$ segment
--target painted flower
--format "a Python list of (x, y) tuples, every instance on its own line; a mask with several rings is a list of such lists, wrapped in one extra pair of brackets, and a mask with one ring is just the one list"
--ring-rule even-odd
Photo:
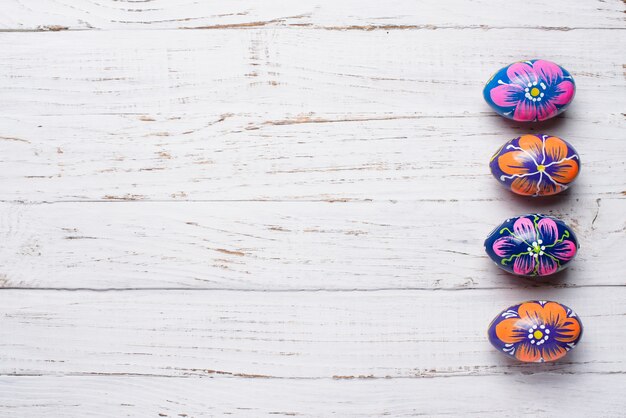
[(554, 63), (544, 60), (516, 62), (506, 69), (508, 82), (498, 79), (498, 85), (490, 90), (489, 95), (494, 104), (502, 108), (509, 108), (513, 119), (517, 121), (542, 121), (557, 115), (560, 107), (567, 105), (573, 98), (575, 91), (575, 86), (570, 75), (565, 75), (561, 67)]
[(526, 276), (544, 276), (552, 274), (562, 269), (564, 264), (571, 260), (576, 255), (577, 245), (567, 228), (559, 235), (559, 229), (555, 220), (549, 217), (542, 217), (538, 215), (531, 215), (518, 218), (514, 223), (512, 232), (507, 226), (498, 231), (501, 236), (492, 243), (492, 250), (499, 259), (502, 266), (511, 266), (514, 274)]
[(492, 173), (501, 181), (509, 185), (512, 191), (520, 195), (533, 196), (546, 196), (556, 194), (568, 188), (569, 183), (573, 182), (579, 173), (579, 157), (573, 147), (558, 137), (543, 135), (524, 135), (516, 140), (509, 141), (493, 158), (491, 164)]
[(536, 301), (521, 303), (517, 308), (510, 309), (501, 314), (490, 328), (490, 338), (495, 346), (500, 348), (506, 353), (524, 362), (535, 362), (554, 361), (566, 355), (569, 350), (573, 348), (581, 337), (582, 325), (576, 315), (568, 308), (556, 302)]

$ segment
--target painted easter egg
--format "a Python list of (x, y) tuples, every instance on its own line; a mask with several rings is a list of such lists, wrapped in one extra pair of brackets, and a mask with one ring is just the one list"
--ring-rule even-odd
[(575, 83), (570, 73), (562, 67), (552, 62), (545, 60), (534, 59), (527, 61), (517, 62), (503, 68), (496, 72), (484, 87), (483, 94), (486, 101), (498, 114), (507, 118), (522, 122), (541, 121), (555, 117), (566, 109), (574, 98), (575, 92)]
[(579, 247), (578, 241), (573, 231), (562, 221), (556, 218), (539, 214), (530, 214), (508, 219), (491, 232), (484, 243), (487, 254), (499, 267), (508, 272), (516, 275), (534, 277), (551, 275), (565, 268), (575, 256)]
[(581, 321), (571, 309), (564, 305), (551, 301), (528, 301), (510, 307), (501, 312), (491, 323), (488, 330), (488, 336), (491, 343), (498, 351), (524, 362), (545, 362), (558, 360), (563, 357), (573, 348), (577, 345), (582, 335), (583, 327)]
[(493, 175), (499, 182), (517, 194), (527, 196), (547, 196), (556, 194), (568, 188), (578, 175), (580, 167), (580, 159), (578, 153), (569, 143), (555, 136), (528, 134), (508, 141), (493, 155), (490, 161), (490, 168)]

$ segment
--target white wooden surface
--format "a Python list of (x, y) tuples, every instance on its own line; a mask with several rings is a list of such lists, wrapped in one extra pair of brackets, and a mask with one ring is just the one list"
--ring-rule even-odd
[[(523, 7), (496, 1), (264, 1), (195, 2), (187, 0), (119, 1), (3, 0), (0, 10), (0, 385), (0, 415), (9, 417), (162, 416), (478, 416), (625, 416), (626, 281), (624, 275), (626, 188), (624, 182), (626, 93), (624, 3), (618, 0), (525, 2)], [(552, 279), (533, 282), (502, 274), (483, 254), (482, 239), (501, 219), (532, 210), (556, 214), (574, 227), (583, 246), (572, 268)], [(485, 338), (486, 326), (500, 308), (530, 298), (555, 299), (575, 308), (586, 328), (581, 345), (561, 362), (545, 365), (518, 365), (493, 350)], [(568, 194), (543, 200), (520, 199), (502, 190), (488, 172), (487, 160), (501, 143), (528, 130), (548, 132), (571, 141), (583, 157), (582, 174)], [(561, 63), (576, 76), (577, 98), (563, 117), (529, 128), (495, 116), (481, 98), (482, 85), (492, 72), (515, 59), (541, 57)]]

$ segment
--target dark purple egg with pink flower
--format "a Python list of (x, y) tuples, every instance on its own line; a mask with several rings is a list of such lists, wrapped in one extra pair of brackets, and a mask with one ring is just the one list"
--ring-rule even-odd
[(576, 88), (574, 80), (570, 73), (562, 67), (550, 61), (537, 59), (513, 63), (497, 71), (487, 83), (483, 92), (484, 97), (488, 104), (500, 115), (516, 121), (525, 122), (543, 121), (556, 116), (566, 110), (574, 97)]
[(578, 241), (572, 229), (559, 219), (550, 216), (539, 214), (529, 214), (506, 220), (492, 231), (484, 242), (485, 249), (490, 258), (502, 269), (512, 274), (531, 277), (548, 276), (564, 269), (575, 256), (579, 247)]

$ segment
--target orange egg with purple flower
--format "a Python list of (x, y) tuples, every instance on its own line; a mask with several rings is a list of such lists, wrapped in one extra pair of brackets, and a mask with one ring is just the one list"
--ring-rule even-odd
[(527, 196), (550, 196), (566, 190), (577, 177), (580, 170), (580, 158), (573, 146), (564, 140), (555, 136), (540, 134), (526, 134), (505, 143), (492, 157), (490, 161), (491, 174), (503, 185), (517, 194)]
[(578, 344), (582, 335), (583, 327), (579, 317), (568, 307), (557, 302), (549, 301), (528, 301), (507, 308), (495, 317), (488, 329), (488, 336), (492, 345), (500, 352), (523, 362), (546, 362), (555, 361), (563, 357)]

